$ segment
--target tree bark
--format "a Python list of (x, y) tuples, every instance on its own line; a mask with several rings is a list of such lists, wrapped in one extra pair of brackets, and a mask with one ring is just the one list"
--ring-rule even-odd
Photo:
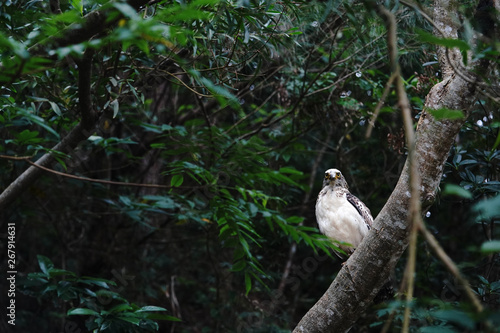
[[(97, 121), (97, 116), (93, 109), (91, 94), (91, 70), (93, 50), (88, 47), (82, 59), (78, 61), (79, 78), (78, 83), (79, 109), (82, 118), (80, 123), (72, 129), (62, 141), (52, 148), (52, 150), (67, 153), (71, 152), (80, 142), (90, 136)], [(63, 37), (54, 40), (57, 48), (59, 47), (76, 44), (89, 40), (98, 33), (102, 33), (105, 28), (109, 27), (115, 23), (117, 19), (112, 22), (107, 22), (105, 13), (97, 10), (86, 15), (82, 22), (66, 32)], [(44, 171), (32, 165), (26, 170), (0, 194), (0, 211), (12, 202), (18, 197), (32, 184), (37, 180)], [(46, 153), (35, 163), (41, 166), (48, 167), (55, 161), (52, 153)], [(137, 10), (142, 6), (149, 2), (146, 0), (129, 0), (128, 4)], [(35, 54), (42, 52), (42, 46), (35, 46), (30, 49), (30, 53)]]
[[(408, 238), (411, 228), (409, 220), (409, 209), (411, 193), (409, 178), (409, 161), (407, 160), (399, 180), (388, 201), (374, 221), (374, 227), (346, 263), (325, 293), (300, 321), (293, 332), (344, 332), (349, 330), (361, 314), (366, 310), (385, 283), (408, 244)], [(434, 201), (448, 154), (456, 136), (465, 122), (477, 94), (476, 83), (477, 78), (468, 71), (467, 77), (457, 74), (453, 68), (463, 67), (460, 51), (439, 48), (438, 59), (443, 72), (443, 80), (432, 88), (426, 98), (425, 107), (418, 122), (415, 145), (415, 159), (421, 179), (420, 198), (423, 211), (427, 210)], [(456, 18), (452, 17), (454, 9), (448, 0), (435, 0), (434, 21), (437, 25), (435, 35), (448, 38), (457, 36)], [(465, 118), (437, 120), (425, 110), (445, 108), (463, 111)], [(440, 34), (438, 27), (449, 35), (444, 36)]]

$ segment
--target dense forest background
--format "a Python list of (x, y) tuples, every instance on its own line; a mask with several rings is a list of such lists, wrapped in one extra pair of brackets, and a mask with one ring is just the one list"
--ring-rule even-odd
[[(385, 22), (376, 13), (372, 1), (177, 0), (85, 1), (21, 1), (0, 1), (0, 191), (2, 301), (7, 299), (8, 224), (15, 223), (16, 313), (14, 328), (2, 314), (2, 331), (35, 332), (289, 332), (324, 293), (343, 264), (330, 252), (334, 245), (319, 233), (313, 209), (325, 170), (334, 167), (344, 172), (352, 192), (367, 204), (375, 218), (397, 183), (408, 153), (396, 92), (386, 83), (391, 80)], [(385, 1), (383, 5), (397, 17), (399, 63), (416, 125), (428, 91), (443, 78), (436, 54), (436, 45), (460, 49), (467, 62), (487, 60), (492, 63), (474, 107), (450, 151), (435, 204), (424, 215), (425, 223), (463, 273), (487, 310), (477, 315), (459, 283), (422, 240), (418, 242), (413, 303), (406, 304), (398, 291), (394, 297), (375, 304), (362, 314), (352, 332), (399, 332), (405, 307), (411, 306), (411, 332), (461, 332), (498, 331), (500, 276), (496, 225), (499, 221), (500, 157), (498, 66), (500, 52), (493, 1), (455, 1), (454, 8), (460, 20), (459, 39), (435, 38), (426, 10), (432, 11), (432, 2)], [(396, 292), (402, 282), (407, 259), (403, 255), (392, 277)], [(442, 110), (435, 117), (464, 117), (458, 110)], [(32, 166), (38, 159), (43, 168)]]

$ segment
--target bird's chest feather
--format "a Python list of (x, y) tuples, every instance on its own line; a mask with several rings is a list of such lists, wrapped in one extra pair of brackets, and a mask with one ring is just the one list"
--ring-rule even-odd
[(361, 216), (352, 204), (347, 200), (345, 191), (335, 191), (329, 188), (324, 188), (320, 193), (316, 206), (316, 215), (320, 231), (330, 238), (357, 246), (368, 231), (368, 230)]

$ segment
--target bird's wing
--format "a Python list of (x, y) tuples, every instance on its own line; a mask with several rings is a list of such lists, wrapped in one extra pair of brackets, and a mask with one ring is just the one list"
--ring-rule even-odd
[(362, 217), (370, 230), (373, 222), (373, 218), (369, 209), (364, 203), (355, 196), (348, 192), (347, 194), (346, 192), (346, 197), (349, 203), (353, 205), (354, 207)]

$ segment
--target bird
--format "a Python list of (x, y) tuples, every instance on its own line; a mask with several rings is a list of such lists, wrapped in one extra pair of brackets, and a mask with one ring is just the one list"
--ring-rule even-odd
[(316, 201), (315, 212), (319, 230), (336, 244), (343, 252), (335, 251), (340, 258), (345, 258), (350, 256), (368, 233), (372, 226), (373, 222), (373, 218), (369, 209), (360, 199), (350, 193), (347, 182), (342, 174), (338, 169), (333, 168), (325, 171), (323, 186)]

